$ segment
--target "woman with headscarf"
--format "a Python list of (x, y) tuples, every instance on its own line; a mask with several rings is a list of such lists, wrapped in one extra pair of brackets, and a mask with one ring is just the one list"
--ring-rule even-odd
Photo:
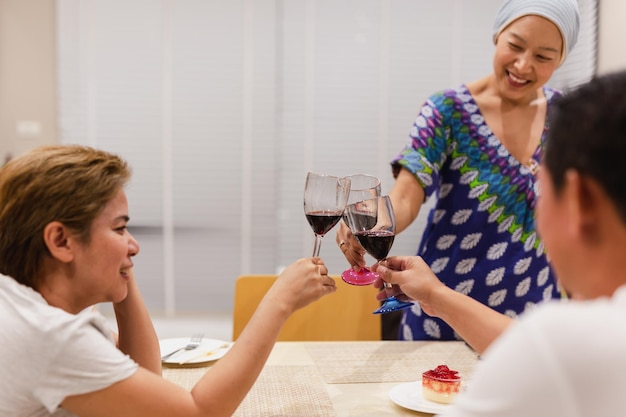
[[(420, 110), (412, 128), (409, 142), (391, 164), (396, 181), (390, 193), (397, 222), (397, 234), (407, 228), (416, 218), (426, 198), (434, 196), (438, 199), (431, 212), (417, 253), (447, 286), (471, 297), (503, 314), (514, 317), (544, 300), (561, 297), (542, 242), (536, 232), (533, 212), (537, 195), (536, 176), (548, 127), (548, 114), (552, 104), (562, 93), (545, 85), (576, 44), (579, 27), (577, 0), (507, 0), (500, 7), (495, 18), (493, 36), (495, 47), (492, 73), (483, 78), (432, 94)], [(404, 311), (398, 331), (400, 340), (452, 340), (460, 337), (443, 320), (427, 315), (416, 305)], [(337, 243), (351, 265), (364, 265), (363, 250), (343, 224), (337, 234)]]

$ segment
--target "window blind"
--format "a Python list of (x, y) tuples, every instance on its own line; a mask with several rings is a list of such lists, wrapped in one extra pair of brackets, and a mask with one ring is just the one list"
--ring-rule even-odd
[[(274, 273), (295, 260), (312, 254), (313, 234), (301, 208), (306, 171), (343, 175), (361, 172), (380, 176), (385, 194), (393, 184), (389, 162), (407, 141), (412, 122), (422, 102), (434, 91), (485, 76), (492, 68), (491, 24), (500, 0), (198, 0), (57, 0), (59, 110), (61, 142), (83, 143), (119, 153), (133, 165), (134, 177), (129, 190), (131, 229), (143, 248), (136, 261), (136, 274), (150, 309), (172, 313), (188, 311), (228, 311), (232, 306), (234, 282), (239, 273)], [(596, 69), (596, 0), (581, 0), (582, 27), (577, 47), (549, 84), (565, 90), (590, 78)], [(391, 254), (415, 254), (428, 206), (424, 208), (415, 224), (397, 238)], [(332, 274), (339, 274), (347, 265), (336, 245), (334, 229), (324, 239), (321, 252)]]

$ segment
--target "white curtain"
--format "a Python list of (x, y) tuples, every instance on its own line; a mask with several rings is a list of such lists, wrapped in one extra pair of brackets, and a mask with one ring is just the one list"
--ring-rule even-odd
[[(491, 34), (493, 17), (501, 0), (172, 0), (57, 0), (61, 142), (87, 144), (120, 153), (135, 169), (129, 190), (131, 229), (143, 248), (136, 260), (136, 273), (150, 309), (167, 312), (220, 311), (231, 309), (235, 277), (244, 273), (271, 273), (312, 252), (313, 236), (302, 210), (302, 191), (307, 170), (339, 176), (362, 172), (380, 176), (384, 193), (394, 184), (388, 163), (406, 142), (411, 124), (421, 104), (431, 92), (481, 77), (491, 70), (493, 49)], [(564, 90), (589, 79), (596, 71), (596, 0), (579, 0), (583, 16), (580, 43), (550, 84)], [(414, 254), (427, 209), (423, 209), (418, 222), (397, 238), (391, 254)], [(324, 239), (321, 252), (332, 274), (339, 274), (347, 265), (334, 243), (334, 229)]]

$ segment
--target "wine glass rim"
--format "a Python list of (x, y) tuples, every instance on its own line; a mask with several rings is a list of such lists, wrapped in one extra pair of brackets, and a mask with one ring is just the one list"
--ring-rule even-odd
[(357, 173), (353, 174), (347, 175), (345, 177), (347, 178), (361, 176), (374, 178), (379, 181), (380, 181), (379, 178), (374, 175), (370, 174), (362, 173)]
[[(342, 178), (349, 179), (351, 182), (351, 191), (364, 191), (380, 187), (381, 183), (380, 179), (376, 176), (369, 174), (361, 173), (357, 173), (355, 174), (351, 174), (344, 177)], [(367, 177), (376, 180), (375, 184), (372, 186), (364, 188), (352, 188), (352, 184), (354, 184), (357, 182), (352, 180), (352, 177)]]
[[(337, 185), (338, 183), (340, 187), (349, 189), (350, 190), (351, 181), (347, 178), (328, 174), (320, 174), (313, 172), (309, 171), (308, 173), (307, 171), (307, 181), (308, 183), (309, 176), (313, 175), (322, 178), (331, 179), (337, 182)], [(346, 202), (348, 197), (346, 195)]]

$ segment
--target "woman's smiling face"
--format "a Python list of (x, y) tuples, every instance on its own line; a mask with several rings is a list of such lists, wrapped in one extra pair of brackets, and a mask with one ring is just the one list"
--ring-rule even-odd
[(527, 15), (516, 20), (503, 30), (497, 38), (493, 64), (495, 73), (500, 91), (503, 97), (515, 101), (534, 95), (535, 91), (546, 83), (559, 65), (563, 48), (563, 42), (560, 32), (555, 24), (541, 16)]
[(89, 242), (77, 246), (74, 260), (76, 284), (74, 289), (76, 297), (90, 305), (101, 302), (120, 302), (127, 296), (128, 284), (133, 265), (132, 259), (139, 251), (139, 246), (137, 242), (127, 229), (127, 224), (129, 219), (127, 198), (124, 190), (119, 190), (92, 223)]

